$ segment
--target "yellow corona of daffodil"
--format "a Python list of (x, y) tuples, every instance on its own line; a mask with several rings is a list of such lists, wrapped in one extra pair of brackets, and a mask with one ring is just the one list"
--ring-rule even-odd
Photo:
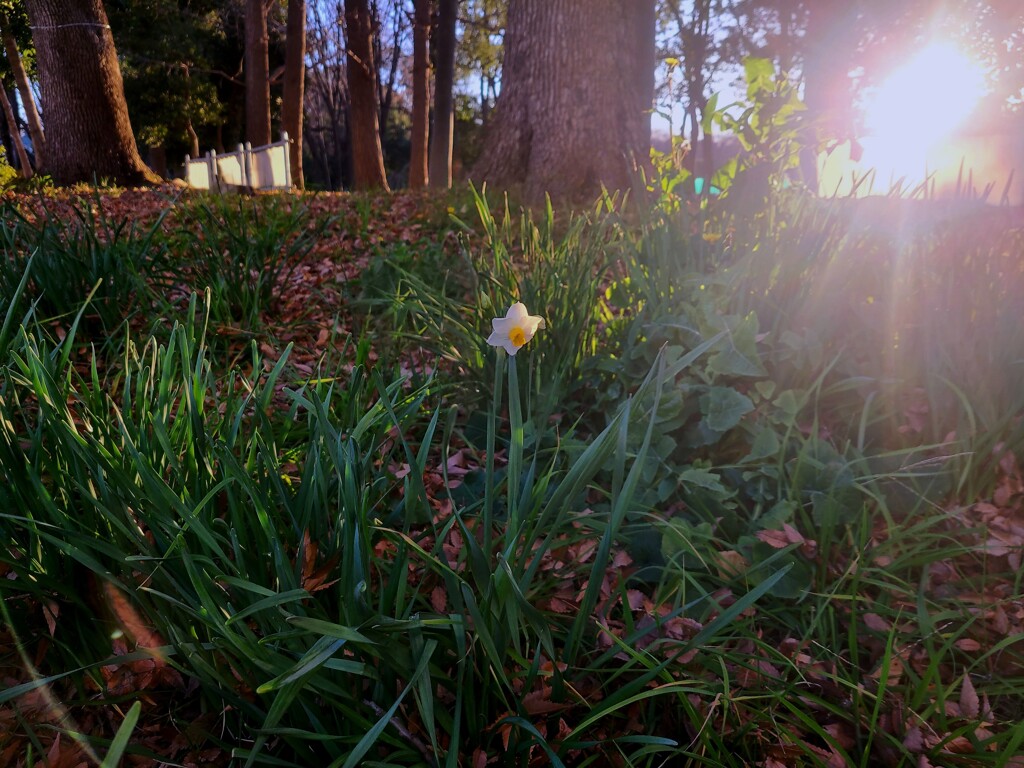
[(538, 329), (542, 329), (546, 326), (544, 319), (539, 316), (529, 315), (526, 306), (520, 302), (516, 302), (508, 310), (504, 318), (493, 318), (492, 323), (492, 332), (486, 342), (492, 346), (504, 348), (508, 354), (514, 356), (518, 351), (522, 347), (532, 339)]

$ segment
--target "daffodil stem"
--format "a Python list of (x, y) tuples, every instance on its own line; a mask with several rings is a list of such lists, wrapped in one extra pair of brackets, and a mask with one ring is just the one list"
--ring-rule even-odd
[(506, 475), (508, 503), (508, 530), (514, 535), (519, 526), (519, 496), (523, 457), (524, 432), (516, 358), (511, 356), (508, 362), (509, 407), (510, 435), (507, 474)]
[(497, 422), (501, 410), (505, 355), (503, 351), (499, 351), (496, 358), (492, 405), (488, 412), (486, 454), (485, 488), (483, 517), (483, 551), (487, 553), (491, 552), (494, 497), (495, 462), (494, 458), (496, 438)]

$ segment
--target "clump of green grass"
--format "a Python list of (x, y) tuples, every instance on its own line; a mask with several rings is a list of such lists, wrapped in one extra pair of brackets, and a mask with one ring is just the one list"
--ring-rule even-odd
[[(247, 365), (226, 365), (210, 347), (210, 326), (265, 317), (297, 251), (288, 250), (304, 218), (253, 224), (248, 210), (208, 207), (199, 228), (249, 233), (232, 245), (268, 254), (273, 280), (248, 286), (252, 314), (228, 312), (228, 288), (216, 279), (169, 331), (84, 350), (79, 335), (88, 307), (71, 316), (59, 340), (19, 296), (31, 290), (31, 273), (17, 273), (0, 334), (0, 532), (10, 544), (0, 555), (5, 624), (16, 633), (30, 680), (0, 695), (0, 706), (15, 706), (26, 691), (79, 681), (66, 705), (72, 718), (97, 693), (109, 702), (139, 697), (109, 672), (147, 663), (154, 683), (219, 715), (200, 737), (247, 764), (531, 765), (726, 765), (1007, 764), (1022, 746), (1019, 553), (1002, 541), (1021, 481), (1012, 461), (1020, 413), (1013, 389), (980, 372), (1013, 370), (1016, 347), (968, 343), (985, 289), (948, 296), (962, 321), (943, 356), (939, 337), (913, 325), (877, 327), (844, 309), (865, 289), (890, 313), (901, 283), (856, 267), (869, 257), (890, 266), (937, 256), (952, 265), (913, 295), (916, 312), (1014, 241), (981, 242), (965, 266), (950, 255), (965, 244), (955, 232), (902, 244), (856, 228), (837, 203), (757, 220), (757, 240), (749, 241), (738, 226), (720, 239), (705, 239), (681, 206), (663, 206), (639, 225), (602, 210), (557, 228), (554, 211), (495, 220), (479, 196), (480, 232), (466, 226), (456, 281), (435, 274), (443, 250), (403, 254), (401, 269), (378, 268), (363, 287), (387, 289), (393, 325), (368, 323), (352, 345), (303, 376), (290, 367), (291, 348), (266, 361), (258, 344), (247, 349)], [(390, 375), (391, 359), (369, 368), (367, 349), (394, 349), (402, 330), (424, 335), (451, 364), (435, 377)], [(549, 326), (511, 359), (485, 345), (491, 321), (519, 298)], [(918, 334), (905, 366), (888, 348), (891, 329)], [(49, 741), (47, 728), (22, 719), (37, 754)], [(129, 634), (121, 661), (110, 658), (114, 628)], [(183, 705), (170, 713), (196, 732), (194, 711)], [(973, 386), (955, 369), (973, 354)], [(40, 607), (59, 606), (52, 632)], [(943, 434), (951, 401), (957, 436)], [(144, 702), (135, 731), (155, 712)], [(730, 210), (713, 211), (728, 232)], [(979, 505), (994, 483), (1001, 494)]]
[[(218, 376), (204, 342), (206, 321), (193, 310), (192, 318), (172, 331), (166, 344), (127, 342), (122, 363), (108, 380), (95, 365), (83, 376), (72, 362), (73, 332), (55, 347), (38, 328), (21, 328), (5, 372), (5, 405), (0, 458), (12, 481), (4, 487), (2, 527), (12, 546), (1, 556), (13, 591), (11, 622), (18, 628), (35, 602), (67, 602), (63, 586), (89, 575), (98, 595), (73, 595), (62, 615), (84, 617), (103, 594), (120, 594), (161, 645), (148, 653), (189, 679), (217, 707), (231, 707), (224, 726), (235, 755), (251, 764), (276, 756), (299, 764), (315, 758), (351, 765), (383, 749), (393, 761), (417, 762), (425, 745), (405, 738), (402, 723), (413, 723), (449, 765), (478, 748), (490, 752), (506, 737), (513, 752), (604, 750), (617, 743), (615, 735), (591, 745), (581, 730), (557, 747), (529, 719), (531, 710), (518, 694), (535, 688), (570, 713), (585, 704), (571, 691), (584, 680), (598, 632), (591, 615), (617, 530), (639, 476), (623, 444), (630, 406), (578, 456), (523, 451), (520, 410), (515, 407), (509, 470), (501, 477), (491, 451), (484, 496), (456, 503), (448, 492), (435, 499), (425, 484), (430, 461), (449, 452), (452, 424), (441, 430), (440, 406), (427, 407), (428, 389), (411, 390), (358, 368), (343, 382), (323, 374), (314, 381), (285, 383), (287, 353), (260, 381)], [(542, 574), (552, 552), (593, 539), (599, 555), (584, 568), (591, 580), (577, 618), (564, 622), (533, 604), (552, 589)], [(578, 515), (581, 496), (610, 459), (623, 486), (611, 491), (609, 514)], [(68, 665), (90, 667), (80, 638), (55, 634), (43, 681)], [(624, 678), (616, 662), (618, 685), (643, 699), (648, 673), (641, 668)], [(591, 710), (588, 719), (617, 718), (618, 704)], [(95, 653), (108, 631), (87, 620)], [(667, 373), (659, 371), (646, 387), (655, 399)], [(140, 643), (137, 626), (116, 611), (119, 622)], [(491, 445), (500, 427), (496, 408), (491, 413)], [(402, 462), (411, 469), (400, 484), (395, 468)], [(255, 349), (253, 371), (262, 370)]]
[(161, 276), (167, 269), (169, 254), (161, 229), (168, 207), (148, 225), (142, 226), (125, 219), (117, 219), (106, 210), (102, 197), (95, 195), (71, 198), (67, 206), (56, 207), (42, 201), (35, 216), (26, 217), (16, 200), (4, 200), (0, 233), (0, 311), (6, 311), (8, 305), (4, 303), (32, 262), (30, 279), (22, 296), (24, 302), (31, 302), (40, 319), (70, 322), (87, 298), (90, 305), (83, 318), (85, 325), (109, 336), (126, 320), (151, 307), (154, 297), (151, 288), (158, 288)]
[(519, 300), (545, 319), (552, 331), (547, 345), (532, 358), (533, 366), (522, 382), (541, 423), (558, 408), (579, 377), (583, 362), (597, 343), (597, 296), (615, 248), (616, 232), (607, 213), (613, 203), (602, 199), (591, 215), (574, 215), (567, 224), (557, 223), (550, 203), (539, 213), (524, 212), (518, 216), (510, 212), (507, 201), (499, 217), (494, 214), (484, 192), (472, 191), (478, 225), (454, 219), (460, 233), (460, 248), (442, 268), (432, 269), (436, 261), (390, 264), (382, 268), (395, 277), (386, 282), (379, 280), (365, 286), (365, 304), (375, 313), (386, 313), (391, 328), (408, 344), (414, 340), (457, 373), (466, 399), (485, 398), (493, 376), (494, 362), (485, 342), (494, 317), (503, 316), (510, 305)]
[(179, 213), (180, 228), (172, 246), (178, 259), (187, 267), (187, 283), (197, 292), (210, 290), (212, 322), (249, 332), (264, 327), (263, 317), (276, 311), (281, 292), (286, 290), (289, 278), (301, 261), (314, 248), (318, 237), (331, 225), (327, 219), (316, 217), (302, 201), (279, 198), (204, 196), (195, 199)]

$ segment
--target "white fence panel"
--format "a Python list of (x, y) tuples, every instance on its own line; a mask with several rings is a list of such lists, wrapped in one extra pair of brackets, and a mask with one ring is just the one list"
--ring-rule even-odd
[(286, 132), (281, 141), (268, 145), (250, 150), (250, 167), (251, 171), (250, 184), (254, 189), (289, 189), (291, 185), (289, 158), (289, 144)]
[(185, 165), (186, 181), (190, 187), (203, 190), (211, 190), (216, 189), (216, 169), (211, 155), (206, 155), (208, 157), (193, 159), (186, 155)]
[(226, 191), (242, 189), (259, 190), (284, 190), (292, 188), (292, 180), (289, 159), (289, 141), (287, 133), (283, 133), (279, 142), (255, 148), (241, 144), (236, 151), (219, 155), (212, 151), (204, 158), (193, 159), (186, 155), (185, 168), (185, 178), (190, 186), (197, 189)]
[(245, 188), (249, 186), (246, 165), (245, 148), (241, 147), (235, 152), (216, 155), (216, 163), (219, 187), (222, 191), (232, 188)]

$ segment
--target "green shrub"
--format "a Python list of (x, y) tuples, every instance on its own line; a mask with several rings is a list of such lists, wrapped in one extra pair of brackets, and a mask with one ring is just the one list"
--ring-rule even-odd
[(5, 148), (0, 147), (0, 189), (6, 189), (16, 184), (20, 177), (20, 175), (16, 169), (11, 166), (8, 160)]

